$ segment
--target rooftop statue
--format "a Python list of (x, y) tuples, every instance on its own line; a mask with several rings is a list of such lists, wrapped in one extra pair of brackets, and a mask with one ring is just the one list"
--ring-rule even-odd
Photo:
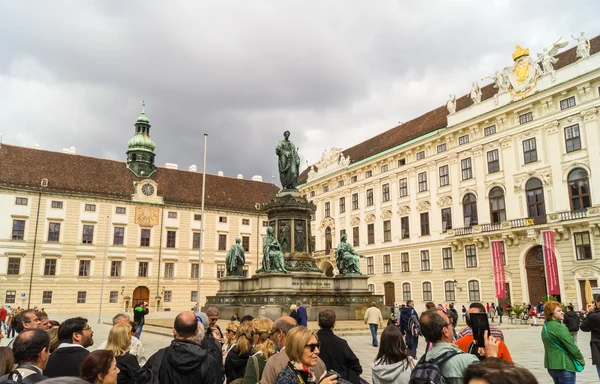
[(338, 245), (336, 249), (336, 264), (340, 274), (344, 275), (347, 274), (361, 274), (360, 267), (359, 258), (364, 258), (364, 256), (356, 252), (350, 244), (346, 242), (347, 238), (347, 234), (344, 233), (341, 238), (341, 241)]
[(584, 37), (584, 32), (581, 32), (579, 36), (576, 37), (572, 35), (571, 37), (575, 40), (577, 41), (577, 45), (576, 52), (577, 57), (584, 59), (590, 57), (590, 41)]
[(494, 81), (494, 88), (496, 88), (501, 92), (505, 92), (509, 90), (510, 86), (510, 81), (509, 76), (507, 73), (508, 70), (510, 73), (510, 68), (506, 68), (502, 71), (498, 70), (493, 74), (489, 76), (485, 77), (480, 80), (483, 80), (489, 78)]
[(537, 63), (541, 63), (543, 72), (545, 74), (551, 74), (552, 79), (554, 82), (556, 72), (552, 66), (558, 62), (558, 58), (555, 57), (559, 49), (567, 46), (569, 42), (565, 41), (563, 42), (561, 37), (555, 42), (550, 46), (544, 49), (542, 53), (538, 53)]
[(284, 135), (284, 140), (279, 141), (276, 148), (276, 153), (279, 159), (278, 164), (281, 184), (283, 190), (296, 190), (296, 185), (299, 172), (300, 158), (298, 154), (297, 149), (293, 143), (289, 140), (290, 132), (285, 130)]
[(452, 114), (456, 112), (456, 98), (454, 94), (450, 94), (447, 102), (446, 105), (447, 108), (449, 113)]
[(245, 261), (244, 249), (241, 243), (240, 237), (236, 238), (236, 243), (232, 245), (227, 254), (225, 259), (226, 263), (227, 276), (243, 276), (243, 268)]
[(477, 104), (481, 102), (482, 94), (481, 90), (476, 80), (472, 84), (472, 86), (470, 94), (470, 98), (473, 100), (474, 104)]
[(262, 270), (265, 272), (287, 272), (284, 261), (284, 256), (281, 247), (280, 243), (274, 235), (274, 231), (272, 227), (268, 227), (266, 236), (264, 237), (263, 244), (263, 255)]

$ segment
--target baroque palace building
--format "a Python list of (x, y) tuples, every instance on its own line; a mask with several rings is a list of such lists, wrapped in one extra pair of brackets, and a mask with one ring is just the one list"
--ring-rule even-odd
[(218, 278), (225, 276), (225, 254), (239, 236), (246, 251), (245, 273), (249, 275), (256, 270), (268, 219), (260, 212), (261, 204), (274, 198), (278, 190), (274, 184), (262, 182), (260, 176), (249, 180), (206, 174), (205, 230), (202, 268), (199, 270), (202, 176), (193, 165), (187, 170), (178, 170), (173, 163), (160, 168), (154, 165), (155, 145), (150, 136), (150, 123), (144, 111), (135, 123), (135, 134), (128, 144), (127, 161), (121, 162), (73, 154), (0, 144), (0, 303), (24, 307), (28, 304), (44, 308), (51, 313), (89, 311), (100, 306), (102, 280), (104, 284), (102, 307), (109, 313), (131, 309), (138, 301), (147, 301), (153, 310), (180, 311), (194, 307), (197, 299), (197, 278), (201, 272), (201, 302), (218, 291)]
[[(600, 99), (600, 36), (587, 41), (581, 36), (578, 46), (557, 54), (565, 42), (557, 42), (540, 56), (541, 66), (529, 56), (529, 50), (518, 47), (513, 55), (514, 65), (494, 74), (493, 83), (481, 88), (474, 81), (471, 93), (457, 99), (451, 94), (447, 104), (345, 150), (333, 148), (300, 175), (300, 191), (318, 206), (312, 226), (318, 265), (329, 275), (336, 275), (335, 248), (344, 232), (357, 252), (366, 256), (361, 261), (361, 271), (369, 276), (369, 288), (377, 294), (384, 294), (387, 306), (412, 299), (420, 309), (429, 301), (467, 305), (471, 302), (536, 303), (547, 293), (541, 232), (553, 230), (561, 300), (581, 308), (586, 306), (585, 281), (595, 288), (600, 278), (600, 178), (591, 165), (600, 163), (600, 126), (598, 120)], [(502, 241), (507, 298), (495, 299), (490, 243), (493, 239)]]

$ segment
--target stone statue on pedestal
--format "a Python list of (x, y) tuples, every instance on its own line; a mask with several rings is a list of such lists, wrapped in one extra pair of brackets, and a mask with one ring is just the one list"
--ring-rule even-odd
[(573, 39), (577, 41), (577, 42), (576, 54), (578, 58), (586, 59), (584, 58), (590, 57), (590, 41), (584, 36), (584, 32), (581, 32), (579, 36), (575, 36), (571, 35)]
[(245, 261), (244, 249), (241, 244), (241, 239), (236, 237), (236, 243), (232, 245), (228, 252), (226, 256), (226, 276), (243, 276), (243, 268)]
[(262, 268), (263, 272), (287, 272), (284, 261), (284, 256), (280, 245), (278, 240), (274, 235), (274, 231), (272, 227), (267, 227), (267, 234), (263, 241), (263, 257)]
[(341, 240), (336, 249), (336, 261), (337, 267), (341, 275), (354, 274), (361, 274), (360, 269), (359, 258), (364, 258), (364, 256), (356, 252), (351, 245), (346, 242), (347, 238), (347, 234), (342, 234)]
[(296, 190), (296, 185), (299, 172), (300, 158), (294, 144), (289, 140), (290, 132), (285, 130), (284, 135), (284, 140), (279, 141), (276, 148), (276, 153), (279, 159), (278, 164), (281, 184), (283, 190)]
[(450, 114), (452, 114), (456, 112), (456, 98), (454, 94), (450, 94), (449, 97), (449, 98), (446, 104), (447, 109)]

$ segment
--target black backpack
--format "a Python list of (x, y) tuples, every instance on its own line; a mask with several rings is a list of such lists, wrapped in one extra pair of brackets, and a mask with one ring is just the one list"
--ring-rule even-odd
[(159, 372), (165, 352), (166, 348), (163, 348), (156, 352), (152, 365), (147, 364), (137, 370), (130, 379), (128, 384), (160, 384), (159, 379)]
[(575, 317), (573, 317), (565, 315), (563, 322), (567, 327), (570, 332), (577, 332), (579, 331), (579, 327), (581, 322), (579, 316)]
[(448, 384), (441, 372), (442, 367), (445, 362), (456, 355), (463, 353), (452, 350), (450, 350), (433, 359), (427, 360), (426, 353), (424, 354), (415, 366), (410, 377), (409, 384)]

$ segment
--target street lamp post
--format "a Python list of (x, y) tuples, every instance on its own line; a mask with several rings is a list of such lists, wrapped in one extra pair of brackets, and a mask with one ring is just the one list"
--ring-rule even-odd
[(197, 300), (196, 307), (198, 313), (200, 310), (200, 293), (202, 272), (203, 256), (204, 231), (205, 215), (204, 209), (205, 205), (205, 193), (206, 169), (207, 147), (207, 139), (208, 135), (204, 133), (204, 148), (203, 171), (202, 188), (201, 211), (201, 221), (200, 238), (199, 261), (197, 283)]
[(41, 181), (41, 185), (40, 189), (38, 193), (38, 202), (37, 209), (35, 230), (34, 237), (34, 242), (33, 246), (31, 267), (30, 276), (29, 288), (28, 293), (28, 301), (27, 308), (30, 309), (33, 277), (36, 251), (39, 220), (40, 208), (41, 204), (42, 190), (48, 186), (48, 179), (44, 178)]

